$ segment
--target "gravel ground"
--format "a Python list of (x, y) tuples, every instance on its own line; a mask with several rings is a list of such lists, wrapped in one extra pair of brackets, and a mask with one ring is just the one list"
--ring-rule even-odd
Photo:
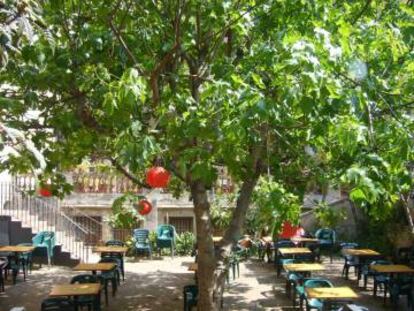
[[(119, 288), (116, 297), (109, 297), (109, 305), (103, 307), (103, 311), (149, 310), (156, 311), (183, 310), (182, 289), (184, 285), (194, 283), (194, 273), (187, 271), (188, 265), (195, 260), (191, 257), (177, 257), (173, 259), (165, 257), (161, 259), (139, 260), (127, 259), (126, 268), (126, 278)], [(277, 278), (272, 264), (260, 262), (253, 259), (240, 265), (240, 276), (227, 285), (224, 297), (224, 310), (293, 310), (291, 301), (286, 297), (284, 289), (285, 282), (283, 277)], [(42, 300), (46, 298), (53, 284), (68, 283), (72, 276), (78, 274), (69, 268), (53, 266), (34, 270), (25, 283), (20, 275), (18, 283), (14, 286), (7, 282), (5, 293), (0, 293), (0, 311), (8, 311), (15, 306), (24, 306), (27, 311), (38, 311)], [(323, 261), (327, 268), (324, 272), (315, 273), (314, 276), (326, 277), (336, 285), (350, 286), (359, 292), (360, 296), (356, 303), (366, 306), (373, 311), (391, 310), (390, 306), (384, 307), (382, 303), (382, 297), (373, 298), (372, 293), (372, 283), (369, 283), (367, 290), (363, 290), (357, 287), (355, 277), (351, 274), (351, 280), (345, 281), (340, 276), (342, 261), (338, 258), (330, 265), (328, 258)], [(401, 299), (401, 303), (398, 310), (407, 310), (405, 299)]]

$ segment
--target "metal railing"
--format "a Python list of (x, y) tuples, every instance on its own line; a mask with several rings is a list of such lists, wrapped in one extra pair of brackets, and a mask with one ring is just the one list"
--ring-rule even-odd
[(81, 226), (61, 209), (59, 200), (56, 198), (41, 198), (30, 194), (30, 189), (28, 186), (20, 188), (19, 184), (11, 183), (0, 183), (0, 215), (10, 216), (14, 219), (21, 221), (23, 227), (30, 227), (34, 233), (42, 231), (55, 231), (56, 243), (61, 245), (64, 251), (70, 252), (72, 256), (83, 261), (88, 261), (91, 250), (91, 246), (87, 245), (86, 241), (90, 240), (91, 232), (86, 228)]

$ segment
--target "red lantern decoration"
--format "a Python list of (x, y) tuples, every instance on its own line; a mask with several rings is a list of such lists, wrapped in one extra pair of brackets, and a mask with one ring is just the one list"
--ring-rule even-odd
[(156, 166), (158, 167), (153, 167), (148, 170), (146, 176), (146, 180), (147, 184), (153, 188), (163, 188), (167, 187), (168, 184), (170, 179), (170, 174), (167, 170), (162, 167)]
[(45, 197), (50, 197), (52, 196), (52, 192), (49, 187), (45, 186), (41, 187), (38, 191), (39, 195)]
[(152, 205), (148, 200), (144, 199), (143, 199), (138, 202), (138, 210), (139, 214), (143, 216), (149, 214), (152, 210)]

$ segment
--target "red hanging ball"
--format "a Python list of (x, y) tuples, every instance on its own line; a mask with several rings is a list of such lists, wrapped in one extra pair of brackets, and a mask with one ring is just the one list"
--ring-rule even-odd
[(163, 188), (167, 187), (168, 184), (170, 179), (170, 174), (167, 170), (162, 167), (156, 166), (158, 167), (153, 167), (148, 170), (146, 176), (146, 180), (147, 184), (153, 188)]
[(39, 196), (47, 197), (51, 197), (52, 195), (52, 191), (47, 187), (43, 187), (39, 189), (38, 192), (41, 195)]
[(152, 205), (148, 200), (144, 199), (143, 199), (138, 202), (138, 210), (139, 214), (144, 216), (145, 215), (149, 214), (152, 210)]

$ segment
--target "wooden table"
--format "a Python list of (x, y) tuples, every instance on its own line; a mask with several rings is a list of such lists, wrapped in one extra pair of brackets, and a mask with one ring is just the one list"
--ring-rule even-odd
[(80, 263), (72, 269), (75, 271), (92, 271), (92, 274), (96, 274), (97, 271), (109, 271), (113, 270), (116, 266), (116, 264), (114, 263)]
[(305, 247), (290, 247), (286, 248), (278, 248), (278, 252), (283, 256), (292, 255), (309, 254), (311, 254), (312, 253), (310, 249)]
[(377, 257), (381, 256), (382, 255), (378, 252), (374, 250), (370, 249), (343, 249), (341, 254), (357, 257), (359, 258), (358, 275), (358, 279), (357, 277), (358, 283), (361, 278), (361, 274), (362, 268), (367, 260)]
[[(21, 246), (16, 245), (12, 246), (0, 246), (0, 252), (10, 252), (14, 253), (14, 259), (16, 263), (17, 264), (18, 264), (19, 258), (18, 254), (20, 253), (24, 253), (33, 252), (33, 250), (36, 248), (33, 246)], [(24, 275), (24, 280), (26, 280), (26, 272)], [(8, 259), (11, 260), (11, 259), (12, 258)]]
[(284, 264), (283, 266), (285, 270), (288, 274), (286, 278), (286, 287), (285, 285), (287, 295), (290, 296), (291, 292), (292, 285), (294, 285), (294, 290), (297, 284), (302, 284), (303, 280), (304, 279), (301, 279), (294, 281), (289, 280), (289, 273), (293, 272), (297, 274), (301, 275), (304, 277), (310, 277), (312, 272), (325, 270), (324, 269), (326, 268), (322, 265), (317, 263), (296, 263), (292, 264)]
[(50, 297), (69, 296), (75, 296), (75, 305), (76, 303), (76, 297), (83, 296), (95, 296), (95, 302), (93, 307), (94, 311), (100, 311), (100, 298), (101, 284), (97, 283), (85, 283), (81, 284), (68, 284), (54, 285), (49, 295)]
[(370, 269), (374, 271), (379, 273), (398, 274), (410, 273), (414, 273), (414, 269), (408, 266), (404, 265), (370, 265)]
[(374, 250), (368, 249), (343, 249), (342, 252), (345, 255), (347, 255), (359, 257), (375, 257), (380, 256), (382, 255)]
[(127, 247), (117, 246), (98, 246), (94, 248), (94, 252), (101, 253), (118, 253), (122, 254), (126, 253), (128, 249)]
[(36, 248), (33, 246), (19, 246), (15, 245), (17, 246), (0, 246), (0, 252), (11, 252), (18, 253), (31, 252)]
[(316, 299), (320, 299), (324, 300), (323, 310), (329, 310), (329, 306), (331, 302), (338, 301), (342, 301), (347, 302), (351, 300), (355, 299), (359, 297), (350, 287), (321, 287), (319, 288), (305, 288), (305, 293), (306, 291), (307, 298), (312, 299), (312, 298)]
[(284, 269), (289, 272), (307, 272), (320, 271), (325, 270), (325, 268), (322, 264), (314, 263), (297, 263), (295, 264), (287, 264), (283, 265)]

